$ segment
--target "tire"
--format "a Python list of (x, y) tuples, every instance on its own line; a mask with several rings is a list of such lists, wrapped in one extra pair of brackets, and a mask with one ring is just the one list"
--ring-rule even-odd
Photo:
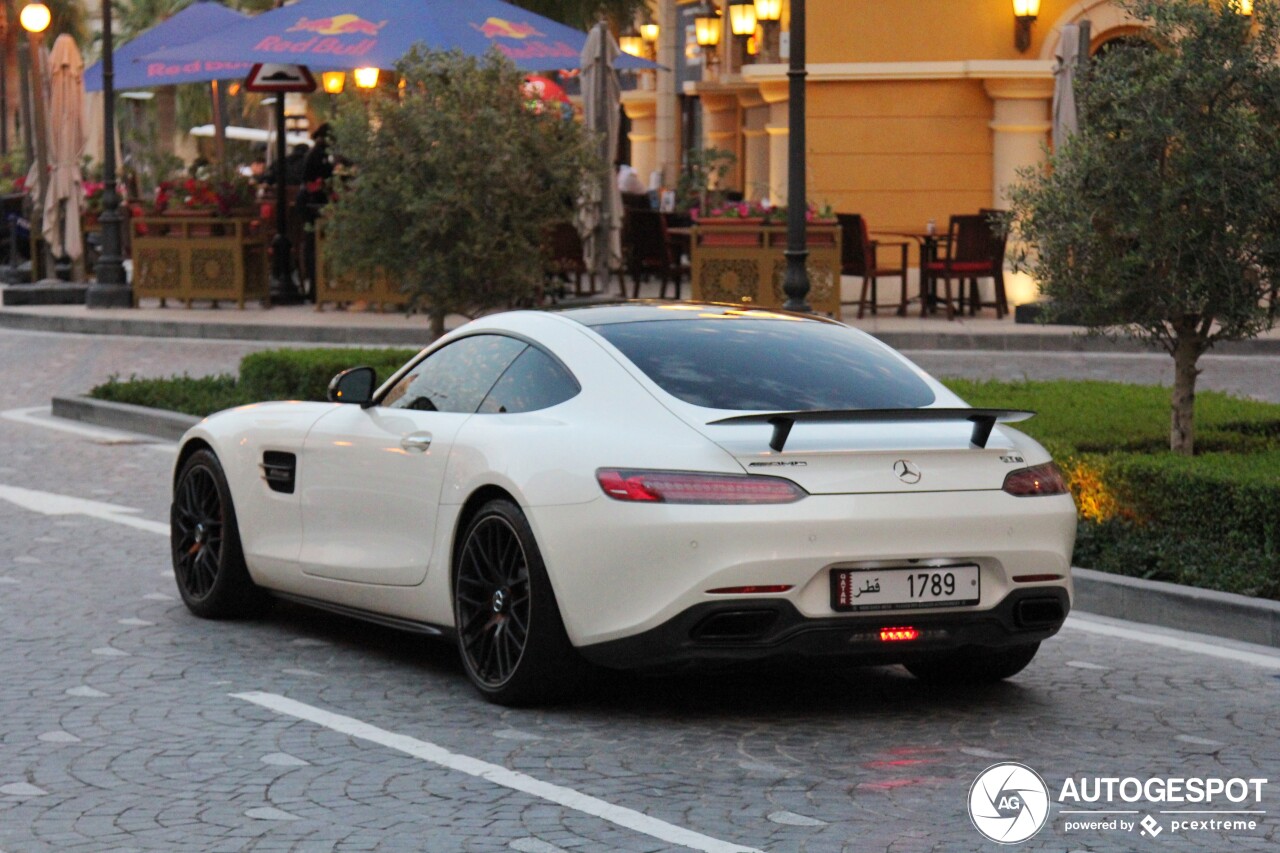
[(225, 476), (217, 458), (210, 450), (200, 450), (193, 454), (183, 466), (176, 481), (171, 512), (171, 550), (176, 582), (183, 601), (194, 615), (210, 619), (239, 618), (261, 614), (269, 601), (269, 596), (252, 582), (245, 564), (234, 508)]
[(905, 668), (918, 679), (929, 683), (953, 685), (970, 685), (990, 684), (1009, 678), (1020, 672), (1032, 661), (1039, 647), (1039, 642), (995, 649), (971, 648), (953, 653), (905, 663)]
[(568, 698), (580, 682), (586, 665), (569, 641), (532, 529), (520, 509), (509, 500), (501, 499), (486, 503), (467, 525), (457, 552), (453, 576), (453, 605), (459, 652), (468, 678), (486, 700), (500, 705), (519, 706), (555, 702)]

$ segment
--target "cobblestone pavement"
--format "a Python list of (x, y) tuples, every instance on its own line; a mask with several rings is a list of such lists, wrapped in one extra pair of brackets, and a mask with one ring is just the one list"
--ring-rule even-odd
[[(1233, 644), (1161, 646), (1100, 632), (1109, 625), (1082, 619), (1048, 643), (1026, 673), (997, 688), (936, 692), (892, 668), (819, 674), (796, 672), (672, 679), (607, 678), (578, 706), (511, 711), (484, 704), (469, 688), (451, 648), (419, 638), (283, 604), (258, 622), (212, 623), (190, 617), (177, 598), (162, 533), (112, 522), (110, 513), (46, 515), (7, 499), (0, 504), (0, 851), (533, 851), (659, 851), (689, 849), (630, 828), (627, 820), (592, 816), (585, 805), (526, 792), (236, 698), (249, 690), (278, 695), (548, 783), (706, 837), (702, 849), (786, 851), (944, 851), (997, 849), (978, 835), (965, 812), (969, 788), (981, 770), (1002, 759), (1024, 762), (1043, 775), (1053, 795), (1069, 776), (1270, 778), (1261, 804), (1210, 807), (1267, 810), (1253, 831), (1164, 830), (1156, 840), (1120, 830), (1067, 831), (1063, 806), (1054, 806), (1048, 826), (1018, 850), (1275, 850), (1280, 774), (1280, 656), (1262, 651), (1236, 656)], [(164, 522), (171, 450), (153, 442), (122, 443), (0, 419), (0, 486), (72, 496), (132, 508), (137, 519)], [(0, 357), (10, 366), (5, 408), (46, 405), (49, 394), (81, 391), (110, 372), (159, 374), (230, 369), (252, 345), (0, 334)], [(1082, 805), (1137, 810), (1136, 821), (1161, 805)]]

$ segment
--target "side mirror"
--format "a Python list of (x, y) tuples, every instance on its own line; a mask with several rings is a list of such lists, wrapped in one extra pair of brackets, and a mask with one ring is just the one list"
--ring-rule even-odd
[(328, 401), (338, 403), (357, 404), (364, 408), (370, 407), (373, 403), (372, 397), (376, 387), (376, 373), (373, 367), (359, 366), (342, 371), (333, 378), (328, 387)]

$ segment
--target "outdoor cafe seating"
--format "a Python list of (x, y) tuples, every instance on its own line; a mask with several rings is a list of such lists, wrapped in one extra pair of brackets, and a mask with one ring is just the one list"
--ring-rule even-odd
[[(951, 215), (947, 235), (940, 240), (938, 257), (924, 257), (921, 267), (921, 316), (940, 305), (944, 305), (948, 321), (964, 311), (967, 303), (971, 316), (984, 307), (994, 307), (998, 319), (1003, 318), (1008, 311), (1003, 272), (1006, 241), (1005, 229), (997, 228), (992, 219), (1000, 211), (984, 210), (978, 214)], [(993, 280), (993, 299), (985, 303), (981, 298), (978, 280), (986, 278)], [(957, 281), (957, 291), (953, 293), (952, 279)]]
[[(689, 275), (689, 269), (669, 231), (665, 213), (656, 210), (626, 207), (622, 235), (624, 265), (633, 282), (632, 298), (638, 298), (642, 279), (652, 274), (660, 280), (659, 298), (666, 298), (669, 285), (677, 301), (681, 298), (682, 280)], [(621, 279), (622, 296), (626, 296), (626, 279)]]
[[(908, 300), (907, 269), (908, 242), (871, 239), (866, 219), (858, 214), (835, 214), (841, 228), (841, 274), (862, 278), (860, 295), (856, 302), (842, 301), (841, 305), (858, 304), (858, 318), (862, 318), (867, 308), (874, 315), (880, 306), (877, 285), (880, 278), (899, 278), (901, 285), (899, 302), (888, 305), (896, 308), (899, 315), (906, 314)], [(881, 255), (881, 248), (893, 250), (894, 261), (886, 261)]]

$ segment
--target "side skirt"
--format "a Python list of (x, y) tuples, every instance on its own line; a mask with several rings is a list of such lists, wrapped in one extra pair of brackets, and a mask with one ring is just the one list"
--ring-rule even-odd
[(290, 593), (271, 591), (274, 596), (294, 603), (394, 629), (444, 639), (453, 639), (456, 635), (452, 628), (377, 613), (361, 609)]

